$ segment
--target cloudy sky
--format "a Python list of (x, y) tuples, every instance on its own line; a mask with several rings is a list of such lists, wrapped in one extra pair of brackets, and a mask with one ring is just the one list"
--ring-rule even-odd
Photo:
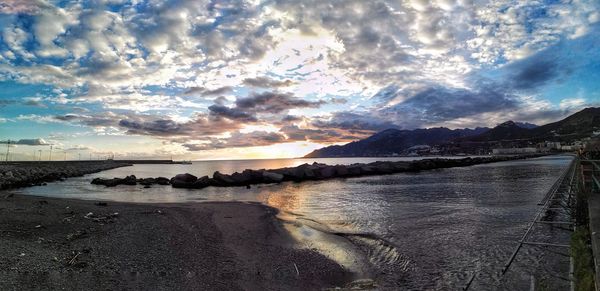
[(0, 4), (0, 140), (20, 140), (13, 150), (16, 158), (30, 159), (53, 144), (62, 157), (115, 154), (119, 157), (168, 157), (193, 159), (296, 157), (327, 144), (348, 142), (387, 128), (449, 127), (458, 128), (494, 125), (509, 120), (542, 124), (559, 119), (582, 108), (600, 104), (600, 2), (596, 0), (479, 1), (475, 0), (334, 1), (312, 0), (243, 1), (160, 0), (3, 0)]

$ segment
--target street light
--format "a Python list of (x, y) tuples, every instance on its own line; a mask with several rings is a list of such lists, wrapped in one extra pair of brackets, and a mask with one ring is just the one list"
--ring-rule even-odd
[(10, 144), (11, 140), (9, 139), (7, 142), (7, 147), (6, 158), (6, 162), (8, 162), (9, 158), (10, 148)]

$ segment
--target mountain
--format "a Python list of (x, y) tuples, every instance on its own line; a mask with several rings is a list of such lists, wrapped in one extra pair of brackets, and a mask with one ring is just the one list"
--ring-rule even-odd
[(538, 127), (539, 126), (531, 123), (525, 122), (515, 122), (516, 125), (522, 128), (525, 128), (530, 129)]
[(452, 140), (477, 135), (489, 130), (489, 128), (463, 129), (457, 129), (453, 130), (441, 127), (436, 128), (408, 130), (388, 129), (375, 134), (365, 139), (348, 143), (349, 144), (338, 146), (339, 145), (330, 146), (313, 151), (304, 157), (308, 158), (327, 157), (371, 156), (393, 155), (395, 153), (400, 153), (408, 148), (418, 145), (436, 145), (446, 143)]
[(459, 129), (451, 130), (443, 127), (437, 128), (408, 130), (388, 129), (375, 134), (368, 138), (343, 145), (328, 146), (314, 151), (305, 156), (306, 158), (327, 157), (379, 156), (398, 154), (413, 146), (422, 145), (427, 145), (431, 146), (438, 145), (454, 147), (491, 144), (498, 141), (516, 141), (529, 143), (548, 140), (555, 141), (569, 141), (591, 136), (593, 132), (600, 130), (600, 108), (591, 107), (582, 110), (562, 120), (541, 126), (537, 126), (529, 123), (507, 121), (493, 128)]
[(544, 125), (533, 129), (531, 131), (532, 138), (546, 138), (559, 136), (564, 138), (568, 137), (577, 138), (589, 136), (595, 131), (600, 130), (600, 107), (589, 107), (591, 108), (586, 108), (562, 120)]
[(485, 132), (475, 136), (464, 138), (460, 140), (477, 141), (479, 142), (484, 141), (512, 140), (528, 138), (531, 130), (520, 126), (516, 123), (512, 121), (507, 121)]
[(564, 141), (576, 139), (592, 135), (593, 131), (600, 129), (600, 107), (596, 108), (590, 107), (573, 114), (562, 120), (541, 126), (533, 127), (522, 127), (517, 123), (510, 121), (501, 124), (488, 131), (476, 136), (459, 139), (462, 141), (475, 141), (479, 142), (486, 141), (519, 140), (541, 141), (546, 140)]

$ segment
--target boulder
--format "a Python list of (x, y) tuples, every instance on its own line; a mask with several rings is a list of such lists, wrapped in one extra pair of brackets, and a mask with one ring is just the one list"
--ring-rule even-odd
[(252, 175), (250, 171), (246, 170), (241, 173), (236, 172), (231, 175), (230, 177), (233, 181), (234, 184), (241, 185), (246, 185), (250, 183), (252, 179)]
[(335, 176), (342, 177), (344, 177), (349, 176), (349, 172), (346, 166), (342, 165), (336, 165), (338, 166), (334, 166)]
[(198, 181), (197, 180), (197, 177), (188, 173), (184, 173), (186, 174), (179, 174), (172, 178), (170, 182), (171, 182), (172, 187), (177, 188), (193, 188), (194, 182)]
[(209, 176), (204, 176), (199, 178), (193, 183), (193, 184), (191, 188), (199, 189), (214, 185), (214, 180), (208, 177)]
[(335, 171), (334, 167), (330, 166), (326, 166), (315, 171), (316, 177), (316, 178), (321, 179), (326, 179), (334, 177), (335, 173)]
[(175, 179), (175, 181), (188, 183), (192, 183), (196, 181), (197, 179), (197, 177), (191, 174), (187, 173), (183, 174), (179, 174), (172, 178), (171, 181), (172, 183)]
[(235, 180), (232, 179), (230, 175), (220, 173), (219, 171), (215, 171), (213, 175), (213, 180), (214, 178), (215, 182), (221, 185), (227, 186), (228, 185), (235, 185)]
[(282, 181), (284, 177), (284, 175), (278, 173), (266, 171), (262, 172), (264, 182), (269, 183), (278, 183)]
[(135, 175), (130, 175), (123, 179), (122, 178), (121, 184), (128, 185), (136, 185), (137, 183), (137, 179)]
[(170, 184), (170, 180), (168, 178), (164, 177), (159, 177), (155, 179), (156, 184), (163, 185), (168, 185)]
[(141, 185), (148, 186), (152, 185), (156, 183), (156, 180), (153, 178), (141, 178), (143, 179), (138, 179), (138, 181)]

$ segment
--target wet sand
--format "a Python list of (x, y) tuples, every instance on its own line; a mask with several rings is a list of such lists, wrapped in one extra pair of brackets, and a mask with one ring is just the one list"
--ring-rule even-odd
[(352, 274), (333, 261), (312, 250), (300, 249), (276, 217), (277, 210), (260, 204), (234, 203), (138, 204), (108, 202), (99, 205), (94, 201), (63, 199), (17, 195), (9, 196), (0, 191), (0, 290), (177, 290), (317, 290), (330, 287), (345, 286), (352, 280)]

